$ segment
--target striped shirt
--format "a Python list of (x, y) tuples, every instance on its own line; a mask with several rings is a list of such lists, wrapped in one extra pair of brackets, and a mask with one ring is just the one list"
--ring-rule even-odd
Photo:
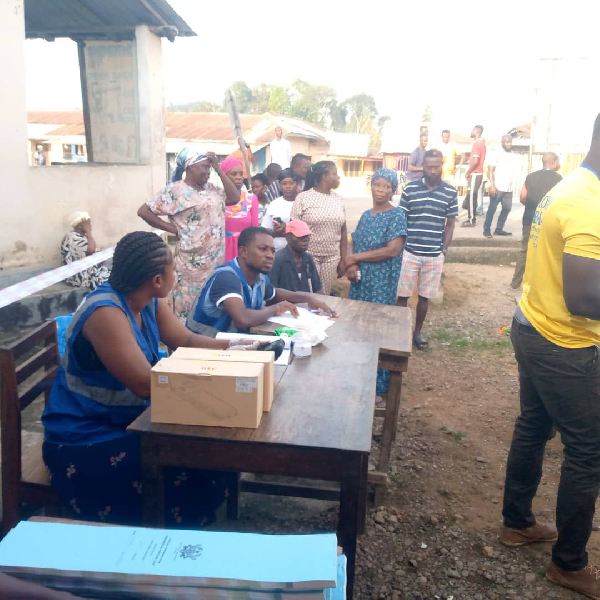
[(421, 180), (408, 183), (404, 188), (400, 202), (400, 207), (406, 211), (407, 223), (407, 237), (405, 249), (413, 254), (420, 256), (438, 256), (443, 250), (443, 235), (446, 225), (446, 218), (458, 217), (457, 189), (442, 180), (434, 190), (429, 190), (422, 178)]

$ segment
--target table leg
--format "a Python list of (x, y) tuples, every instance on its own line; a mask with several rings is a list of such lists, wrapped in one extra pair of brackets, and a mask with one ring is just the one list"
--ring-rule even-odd
[(357, 454), (346, 458), (342, 466), (338, 531), (338, 540), (347, 558), (347, 599), (352, 600), (353, 594), (357, 540), (357, 536), (361, 521), (360, 511), (362, 490), (366, 488), (366, 484), (361, 481), (365, 471), (362, 463), (368, 460), (366, 455)]
[(226, 514), (228, 519), (238, 520), (239, 516), (239, 506), (240, 484), (241, 473), (228, 473), (227, 476), (228, 481), (227, 485), (228, 489), (228, 494), (226, 508)]
[(358, 535), (361, 535), (365, 533), (366, 521), (367, 497), (368, 485), (367, 486), (368, 478), (368, 467), (369, 463), (367, 454), (362, 462), (361, 487), (359, 501), (359, 512)]
[(164, 467), (158, 463), (155, 445), (148, 440), (142, 434), (141, 447), (141, 467), (142, 489), (143, 521), (144, 526), (153, 527), (165, 527), (165, 494)]

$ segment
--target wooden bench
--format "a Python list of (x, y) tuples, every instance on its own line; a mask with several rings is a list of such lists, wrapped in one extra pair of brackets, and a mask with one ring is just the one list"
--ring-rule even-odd
[(47, 403), (51, 387), (58, 368), (59, 356), (55, 322), (52, 320), (37, 328), (21, 339), (0, 349), (0, 381), (1, 385), (0, 408), (0, 417), (2, 480), (2, 507), (3, 517), (0, 526), (0, 537), (4, 535), (21, 520), (21, 504), (26, 503), (45, 506), (46, 514), (56, 513), (62, 504), (58, 496), (51, 486), (49, 477), (42, 456), (42, 441), (22, 453), (21, 426), (21, 413), (35, 400), (43, 394)]

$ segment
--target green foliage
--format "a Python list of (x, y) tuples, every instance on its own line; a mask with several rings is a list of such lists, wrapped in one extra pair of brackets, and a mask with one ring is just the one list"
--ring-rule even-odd
[(248, 113), (252, 110), (253, 96), (253, 92), (244, 81), (237, 81), (232, 84), (231, 88), (239, 113)]
[(270, 95), (268, 103), (268, 111), (273, 113), (282, 114), (287, 114), (290, 107), (290, 102), (287, 90), (281, 86), (273, 86), (270, 91)]

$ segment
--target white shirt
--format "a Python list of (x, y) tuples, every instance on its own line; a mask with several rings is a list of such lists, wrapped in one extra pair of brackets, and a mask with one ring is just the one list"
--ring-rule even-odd
[(502, 149), (493, 154), (487, 166), (495, 166), (494, 178), (496, 189), (500, 191), (509, 192), (513, 191), (515, 180), (517, 175), (519, 159), (513, 151), (508, 152)]
[[(291, 219), (291, 211), (294, 203), (286, 200), (282, 196), (272, 201), (268, 206), (262, 221), (261, 226), (272, 231), (274, 230), (274, 223), (273, 218), (280, 218), (286, 225)], [(274, 237), (274, 244), (277, 251), (287, 246), (287, 242), (285, 237)]]
[(292, 151), (290, 142), (283, 138), (278, 141), (277, 139), (273, 140), (270, 144), (271, 158), (271, 162), (278, 164), (284, 169), (290, 167), (292, 156)]

